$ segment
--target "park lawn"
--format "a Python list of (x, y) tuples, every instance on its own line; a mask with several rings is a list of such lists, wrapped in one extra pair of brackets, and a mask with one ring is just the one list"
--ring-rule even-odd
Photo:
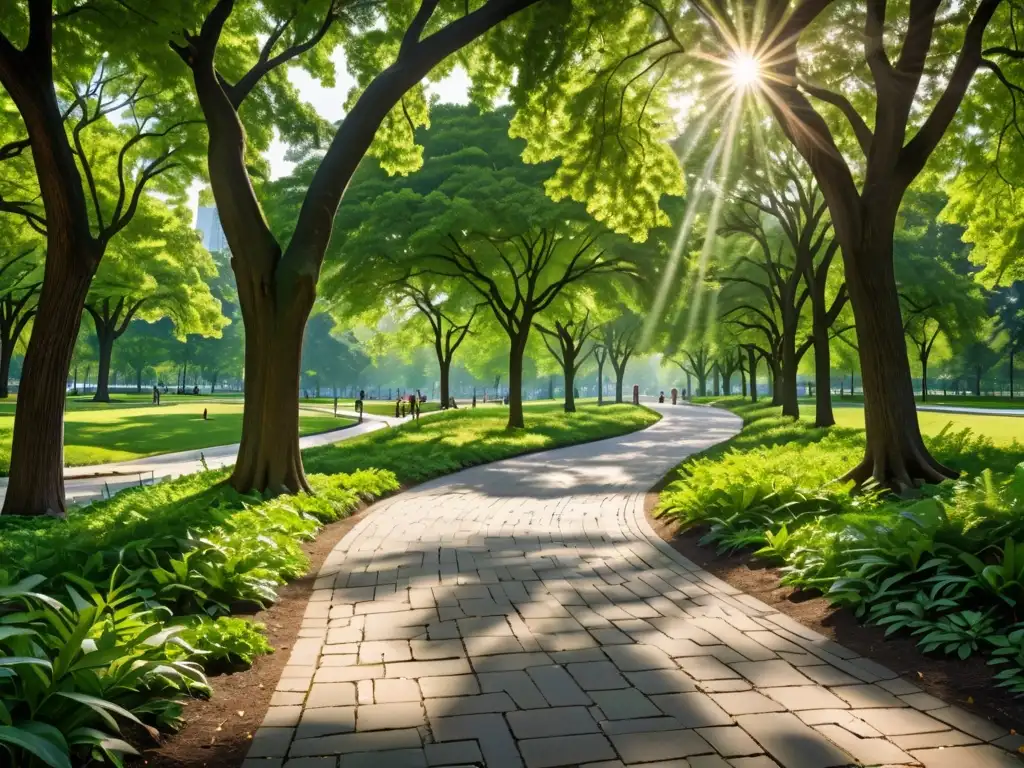
[(507, 410), (503, 408), (459, 409), (387, 430), (381, 430), (338, 444), (313, 448), (304, 452), (304, 462), (308, 472), (331, 474), (339, 472), (351, 472), (364, 466), (392, 471), (403, 484), (422, 481), (472, 466), (521, 454), (621, 435), (653, 424), (661, 417), (652, 410), (629, 405), (583, 406), (573, 414), (565, 414), (559, 403), (526, 403), (524, 430), (506, 430)]
[[(179, 400), (176, 404), (156, 406), (150, 404), (125, 407), (75, 408), (65, 413), (65, 462), (67, 466), (79, 466), (132, 460), (152, 455), (213, 447), (238, 442), (241, 433), (242, 405)], [(354, 423), (351, 419), (337, 418), (324, 413), (300, 411), (300, 433), (309, 434), (343, 428)], [(0, 416), (0, 474), (6, 474), (9, 463), (9, 452), (14, 419), (12, 415), (4, 414)], [(202, 415), (204, 408), (208, 411), (208, 420), (204, 421)]]
[[(922, 433), (927, 436), (937, 435), (948, 426), (950, 430), (959, 431), (970, 429), (974, 434), (989, 438), (997, 445), (1010, 445), (1016, 440), (1024, 443), (1024, 416), (1006, 416), (924, 411), (918, 411), (918, 419)], [(863, 430), (864, 424), (864, 414), (862, 406), (834, 403), (833, 409), (837, 426)], [(814, 406), (801, 403), (801, 418), (813, 421), (815, 413)]]
[[(1019, 393), (1012, 399), (1006, 396), (942, 395), (930, 392), (926, 401), (921, 400), (919, 391), (915, 398), (919, 406), (929, 406), (938, 405), (956, 407), (985, 408), (1004, 409), (1008, 408), (1017, 409), (1024, 409), (1024, 392)], [(863, 403), (863, 395), (857, 394), (855, 395), (846, 395), (841, 399), (837, 397), (834, 402)], [(807, 402), (813, 402), (813, 398), (808, 398)]]

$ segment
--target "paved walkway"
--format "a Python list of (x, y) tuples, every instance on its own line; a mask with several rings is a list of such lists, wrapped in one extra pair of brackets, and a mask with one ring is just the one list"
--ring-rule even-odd
[(740, 428), (736, 416), (710, 408), (658, 406), (666, 418), (647, 430), (620, 438), (498, 462), (434, 481), (382, 502), (343, 539), (324, 564), (269, 712), (254, 739), (245, 768), (377, 768), (482, 764), (494, 768), (640, 764), (702, 768), (822, 768), (854, 764), (923, 764), (928, 767), (1019, 766), (1014, 751), (1024, 740), (931, 696), (871, 660), (858, 656), (699, 569), (656, 537), (642, 514), (645, 492), (684, 456), (725, 439)]

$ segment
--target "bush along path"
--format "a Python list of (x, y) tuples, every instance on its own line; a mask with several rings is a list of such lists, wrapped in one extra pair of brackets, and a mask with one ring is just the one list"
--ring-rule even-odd
[(733, 440), (679, 466), (677, 478), (661, 494), (657, 514), (707, 529), (701, 542), (723, 553), (747, 549), (758, 559), (782, 566), (782, 583), (801, 589), (818, 590), (836, 605), (850, 608), (861, 620), (915, 639), (922, 653), (963, 660), (978, 655), (990, 663), (993, 682), (1014, 694), (1024, 694), (1024, 481), (1024, 445), (997, 446), (969, 432), (945, 431), (929, 440), (930, 450), (946, 464), (963, 470), (960, 480), (922, 488), (915, 498), (901, 499), (879, 491), (852, 496), (848, 487), (832, 481), (860, 454), (863, 431), (834, 428), (826, 430), (779, 417), (775, 408), (745, 404), (735, 399), (723, 402), (746, 419), (744, 431)]
[(643, 516), (645, 492), (682, 458), (727, 439), (740, 429), (740, 419), (722, 410), (658, 405), (664, 419), (640, 433), (490, 464), (422, 485), (374, 506), (340, 543), (322, 566), (303, 620), (302, 639), (293, 648), (263, 724), (254, 739), (245, 768), (309, 765), (476, 765), (539, 768), (593, 764), (616, 766), (658, 762), (696, 766), (819, 768), (857, 764), (1016, 765), (1017, 738), (990, 723), (930, 697), (877, 663), (849, 652), (698, 568), (654, 535)]
[[(624, 433), (652, 423), (658, 416), (645, 408), (617, 407), (583, 410), (576, 418), (557, 414), (555, 408), (535, 410), (526, 430), (506, 435), (501, 411), (444, 415), (314, 450), (321, 473), (308, 478), (316, 494), (273, 498), (238, 493), (224, 483), (225, 471), (201, 472), (154, 486), (128, 489), (107, 500), (71, 510), (66, 520), (46, 518), (0, 518), (0, 766), (64, 768), (99, 763), (121, 765), (125, 755), (182, 726), (182, 701), (211, 691), (207, 674), (243, 666), (270, 649), (259, 625), (238, 615), (275, 602), (279, 586), (305, 573), (309, 564), (300, 543), (314, 538), (322, 526), (433, 472), (437, 473), (542, 447)], [(476, 436), (480, 445), (464, 446), (466, 435)]]

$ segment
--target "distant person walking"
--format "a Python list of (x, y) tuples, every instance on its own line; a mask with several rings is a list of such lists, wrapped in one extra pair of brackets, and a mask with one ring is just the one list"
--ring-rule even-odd
[(159, 389), (157, 385), (153, 385), (153, 404), (160, 405), (161, 394)]

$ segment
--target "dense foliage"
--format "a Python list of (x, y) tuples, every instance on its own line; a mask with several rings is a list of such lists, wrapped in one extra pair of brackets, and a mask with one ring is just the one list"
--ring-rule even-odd
[(886, 632), (907, 632), (917, 637), (922, 651), (967, 657), (979, 652), (997, 666), (999, 684), (1024, 694), (1024, 517), (1024, 445), (1017, 442), (1001, 447), (969, 432), (943, 431), (929, 440), (929, 449), (965, 474), (957, 482), (925, 487), (914, 498), (897, 498), (879, 489), (851, 494), (851, 484), (834, 481), (840, 470), (860, 449), (861, 431), (850, 429), (821, 429), (778, 416), (774, 407), (745, 405), (735, 399), (721, 402), (744, 416), (746, 427), (737, 437), (681, 465), (661, 496), (658, 512), (688, 525), (707, 526), (703, 542), (726, 552), (752, 547), (755, 556), (782, 565), (783, 583), (799, 588), (821, 590), (833, 603), (851, 608), (861, 619), (886, 627)]

